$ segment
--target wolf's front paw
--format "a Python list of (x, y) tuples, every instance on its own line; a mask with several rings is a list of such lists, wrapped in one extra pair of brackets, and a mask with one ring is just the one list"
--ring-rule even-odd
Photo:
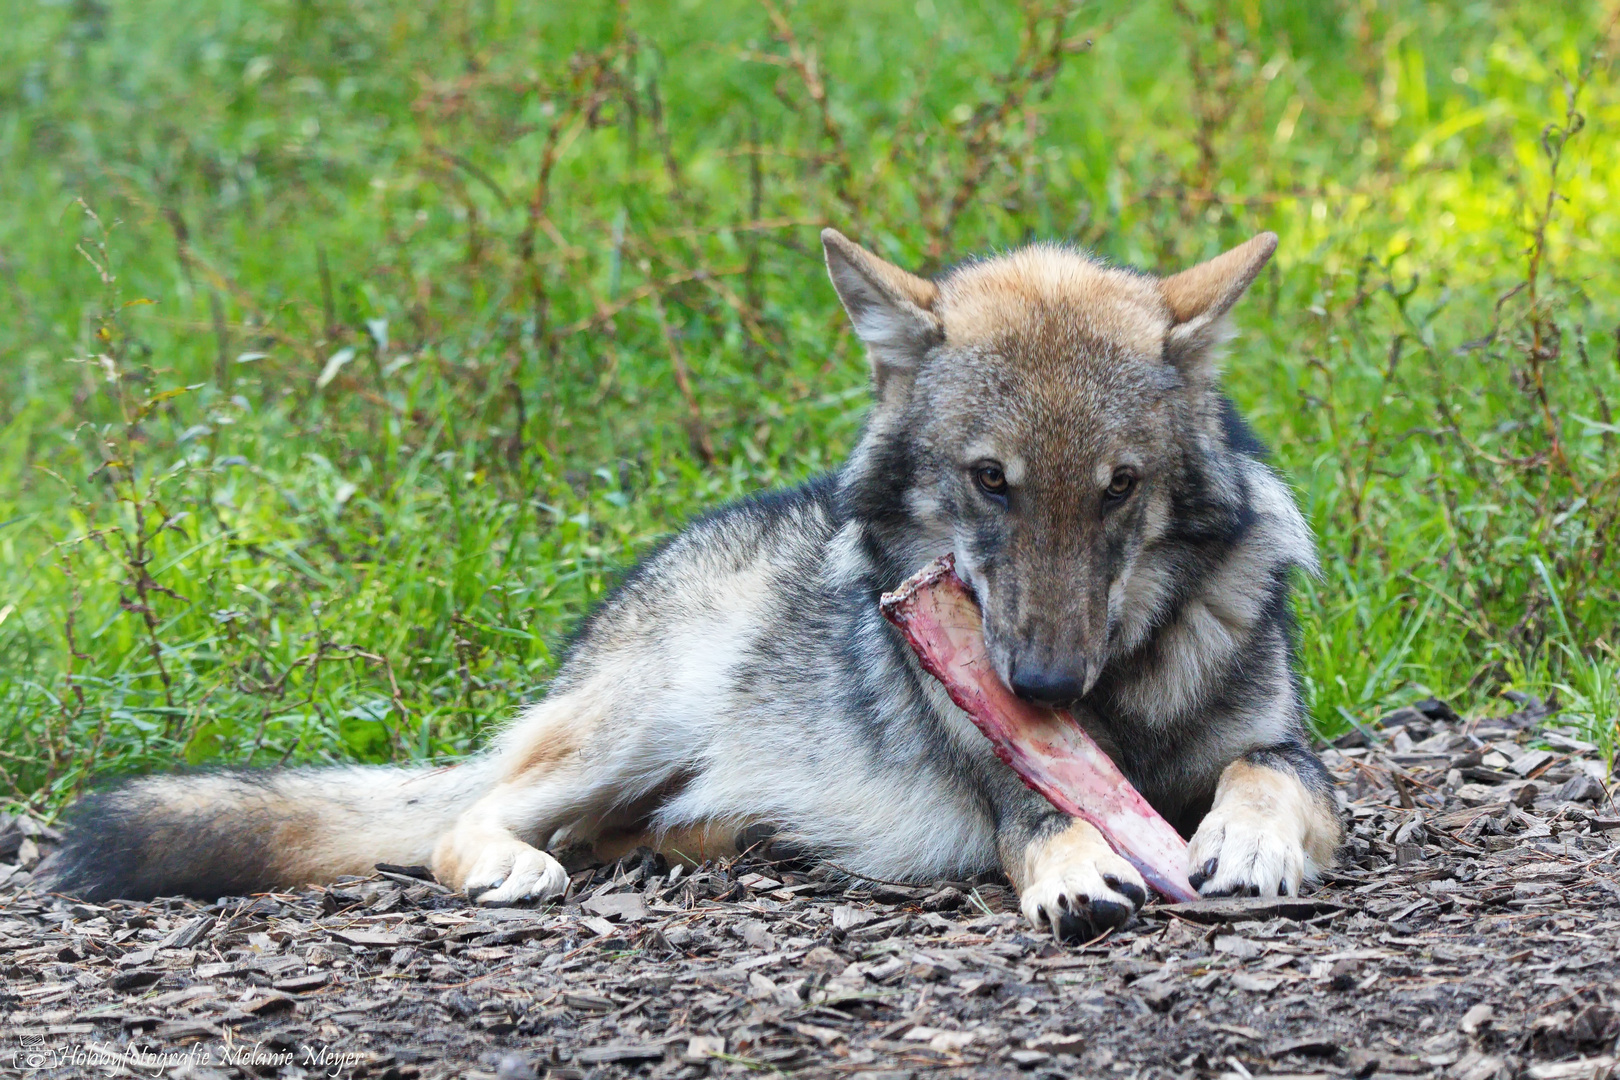
[(1107, 931), (1124, 925), (1146, 900), (1146, 888), (1138, 872), (1127, 862), (1110, 851), (1091, 853), (1067, 862), (1049, 860), (1042, 874), (1025, 888), (1021, 897), (1022, 912), (1036, 929), (1051, 928), (1057, 939), (1068, 942), (1088, 941)]
[(1307, 866), (1300, 823), (1263, 814), (1252, 807), (1239, 803), (1215, 807), (1203, 820), (1189, 846), (1189, 882), (1204, 896), (1258, 896), (1271, 897), (1297, 895)]

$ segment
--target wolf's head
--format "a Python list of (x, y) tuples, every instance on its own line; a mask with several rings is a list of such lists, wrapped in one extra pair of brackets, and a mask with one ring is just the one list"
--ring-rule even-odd
[(894, 557), (915, 562), (948, 549), (982, 605), (989, 654), (1006, 684), (1027, 699), (1060, 706), (1078, 700), (1092, 688), (1112, 654), (1139, 643), (1168, 591), (1169, 568), (1153, 555), (1170, 533), (1238, 500), (1221, 486), (1235, 482), (1219, 464), (1225, 452), (1215, 360), (1229, 311), (1274, 252), (1277, 237), (1267, 232), (1207, 262), (1166, 278), (1105, 266), (1072, 249), (1042, 245), (971, 263), (930, 282), (886, 262), (831, 229), (822, 234), (831, 279), (869, 354), (876, 402), (865, 434), (845, 473), (846, 493)]

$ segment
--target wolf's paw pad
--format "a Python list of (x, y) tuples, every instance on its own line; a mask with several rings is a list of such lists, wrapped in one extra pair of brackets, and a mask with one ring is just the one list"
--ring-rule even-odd
[(568, 885), (568, 874), (552, 856), (529, 845), (515, 840), (488, 845), (479, 855), (465, 881), (465, 892), (483, 905), (504, 905), (527, 900), (544, 900), (561, 894)]
[(1189, 845), (1189, 882), (1204, 896), (1259, 896), (1270, 897), (1297, 895), (1306, 867), (1306, 857), (1301, 840), (1293, 834), (1298, 832), (1248, 810), (1221, 811), (1218, 807), (1205, 818)]
[(1058, 939), (1067, 942), (1086, 942), (1109, 930), (1123, 926), (1146, 901), (1146, 888), (1138, 872), (1122, 858), (1109, 854), (1090, 860), (1067, 864), (1030, 884), (1022, 893), (1021, 904), (1025, 917), (1037, 929), (1050, 928)]

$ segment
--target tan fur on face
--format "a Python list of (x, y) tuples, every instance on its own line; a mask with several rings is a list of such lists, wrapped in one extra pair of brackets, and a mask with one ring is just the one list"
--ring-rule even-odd
[(964, 348), (1046, 336), (1042, 326), (1055, 319), (1071, 343), (1086, 340), (1107, 342), (1145, 357), (1158, 357), (1172, 317), (1157, 279), (1143, 274), (1107, 267), (1071, 250), (1052, 245), (1036, 245), (961, 268), (942, 281), (937, 311), (943, 320), (947, 345)]

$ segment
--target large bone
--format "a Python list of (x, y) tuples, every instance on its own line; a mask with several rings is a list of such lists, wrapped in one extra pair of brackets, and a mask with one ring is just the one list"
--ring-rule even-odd
[(969, 590), (955, 572), (953, 556), (947, 555), (931, 563), (880, 600), (883, 613), (902, 633), (927, 671), (940, 681), (952, 699), (993, 744), (995, 752), (1031, 787), (1061, 811), (1092, 823), (1120, 855), (1133, 864), (1150, 886), (1168, 900), (1178, 902), (1198, 899), (1187, 878), (1187, 845), (1173, 827), (1137, 792), (1116, 765), (1067, 712), (1044, 708), (1019, 699), (1002, 683), (985, 651), (981, 615)]

